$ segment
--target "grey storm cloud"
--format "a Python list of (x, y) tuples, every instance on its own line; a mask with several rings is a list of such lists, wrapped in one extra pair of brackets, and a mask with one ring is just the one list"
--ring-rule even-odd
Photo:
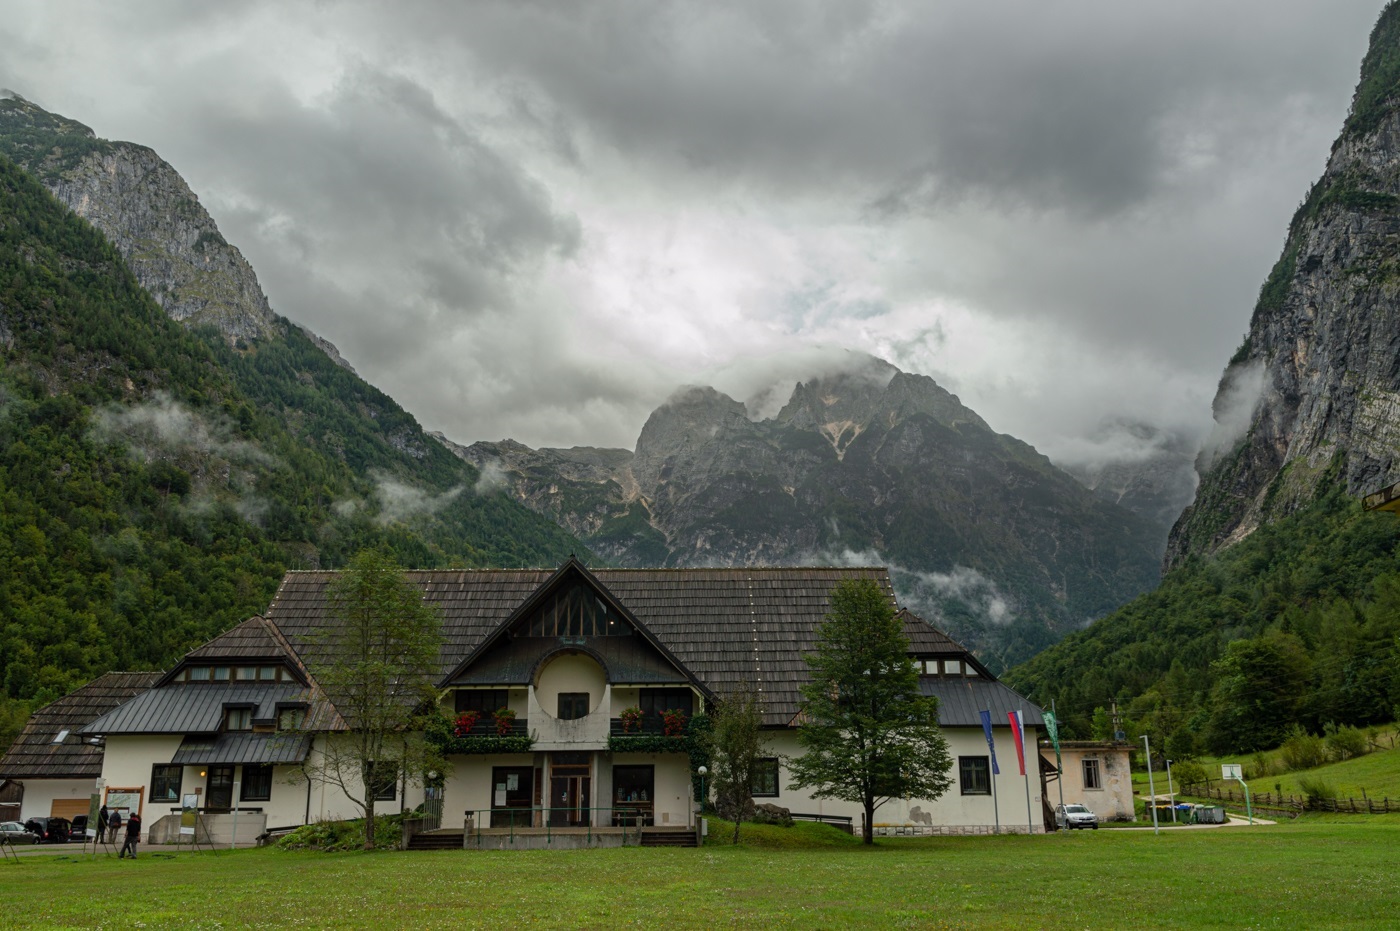
[(1219, 371), (1245, 328), (1258, 286), (1279, 252), (1288, 215), (1319, 172), (1342, 121), (1380, 0), (997, 3), (798, 2), (398, 3), (0, 3), (0, 83), (99, 132), (153, 146), (181, 172), (257, 271), (275, 309), (335, 342), (357, 369), (432, 427), (462, 442), (511, 436), (533, 445), (631, 446), (649, 411), (682, 383), (711, 383), (767, 412), (792, 382), (830, 369), (847, 349), (870, 352), (937, 379), (991, 422), (1054, 455), (1083, 458), (1133, 444), (1102, 433), (1107, 422), (1205, 439)]

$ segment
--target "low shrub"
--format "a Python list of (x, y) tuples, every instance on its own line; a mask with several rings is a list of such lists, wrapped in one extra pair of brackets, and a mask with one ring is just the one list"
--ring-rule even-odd
[(1310, 777), (1300, 777), (1297, 781), (1301, 790), (1310, 801), (1316, 801), (1322, 799), (1334, 799), (1338, 796), (1336, 790), (1322, 779)]
[(1370, 744), (1366, 734), (1358, 728), (1350, 726), (1337, 727), (1329, 723), (1326, 727), (1325, 742), (1328, 753), (1333, 761), (1343, 761), (1364, 755), (1370, 751)]
[[(327, 852), (355, 851), (364, 849), (364, 819), (352, 819), (340, 821), (318, 821), (298, 828), (280, 839), (277, 844), (278, 849), (291, 850), (315, 850)], [(390, 814), (377, 814), (375, 820), (375, 849), (384, 850), (398, 849), (401, 842), (401, 815), (397, 812)]]
[(1263, 752), (1256, 752), (1249, 762), (1243, 764), (1243, 774), (1246, 779), (1264, 778), (1275, 774), (1278, 770), (1275, 760)]
[(1323, 739), (1307, 732), (1296, 724), (1289, 736), (1280, 747), (1280, 753), (1284, 764), (1290, 771), (1312, 769), (1327, 762), (1327, 749)]
[(1173, 763), (1172, 774), (1177, 786), (1196, 785), (1206, 783), (1206, 770), (1200, 763), (1189, 760)]

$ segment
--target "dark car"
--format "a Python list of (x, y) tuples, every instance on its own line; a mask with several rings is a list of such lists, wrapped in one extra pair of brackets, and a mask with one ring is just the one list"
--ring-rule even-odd
[(82, 839), (86, 838), (88, 815), (76, 815), (71, 821), (70, 830), (70, 839)]
[(41, 843), (64, 843), (69, 840), (72, 832), (71, 823), (66, 819), (57, 817), (29, 818), (25, 823), (25, 829), (39, 837)]

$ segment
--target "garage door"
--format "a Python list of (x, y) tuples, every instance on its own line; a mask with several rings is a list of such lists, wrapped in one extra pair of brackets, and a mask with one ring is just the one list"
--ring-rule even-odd
[(79, 815), (87, 815), (89, 811), (90, 801), (86, 799), (55, 799), (52, 803), (50, 817), (60, 817), (70, 820)]

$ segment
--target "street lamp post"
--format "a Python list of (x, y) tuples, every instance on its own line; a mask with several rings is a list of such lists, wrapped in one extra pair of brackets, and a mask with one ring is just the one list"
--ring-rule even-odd
[(1154, 834), (1159, 835), (1160, 831), (1155, 802), (1155, 791), (1153, 779), (1150, 750), (1150, 744), (1148, 735), (1142, 735), (1142, 740), (1144, 741), (1149, 779), (1149, 798), (1148, 803), (1152, 810)]
[(1172, 809), (1172, 819), (1175, 824), (1177, 819), (1174, 795), (1174, 788), (1171, 773), (1171, 759), (1166, 759), (1166, 769), (1169, 785), (1169, 799)]

